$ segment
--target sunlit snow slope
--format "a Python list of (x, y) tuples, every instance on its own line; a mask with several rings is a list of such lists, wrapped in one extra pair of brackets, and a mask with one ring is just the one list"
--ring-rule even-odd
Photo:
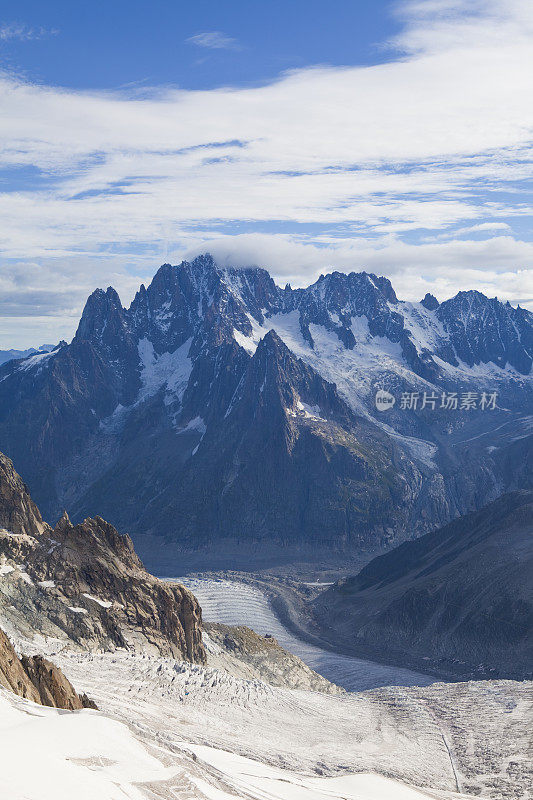
[(287, 769), (281, 769), (215, 748), (178, 741), (170, 751), (159, 745), (148, 748), (132, 734), (125, 725), (98, 712), (64, 712), (36, 705), (0, 688), (0, 795), (11, 800), (97, 800), (144, 800), (150, 798), (187, 798), (191, 800), (234, 800), (242, 796), (255, 800), (324, 800), (335, 797), (356, 800), (422, 800), (430, 795), (379, 775), (362, 773), (331, 777), (312, 777)]

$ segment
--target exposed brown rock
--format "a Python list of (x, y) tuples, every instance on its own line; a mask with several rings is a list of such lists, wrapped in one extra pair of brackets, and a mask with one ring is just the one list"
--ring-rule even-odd
[(35, 687), (5, 633), (0, 628), (0, 685), (6, 688), (20, 696), (38, 703), (40, 702), (40, 696), (36, 687)]
[(60, 669), (40, 655), (34, 656), (22, 656), (21, 662), (32, 683), (36, 687), (42, 704), (59, 708), (74, 710), (88, 707), (96, 709), (97, 705), (85, 695), (78, 695)]
[(10, 459), (0, 452), (0, 528), (4, 528), (16, 534), (24, 534), (33, 536), (41, 534), (45, 527), (39, 511), (37, 507), (30, 497), (28, 489), (14, 468)]
[(97, 708), (96, 704), (85, 695), (78, 695), (61, 670), (49, 661), (40, 656), (23, 656), (19, 658), (12, 645), (4, 632), (0, 628), (0, 684), (16, 694), (39, 704), (63, 709), (74, 710), (85, 708)]
[(160, 654), (205, 664), (206, 656), (201, 637), (201, 609), (194, 595), (180, 584), (166, 584), (149, 574), (136, 554), (130, 536), (119, 534), (115, 528), (98, 516), (73, 526), (65, 512), (54, 529), (42, 521), (38, 510), (9, 459), (0, 454), (0, 523), (5, 529), (0, 531), (0, 561), (9, 568), (0, 585), (0, 608), (4, 605), (6, 614), (17, 614), (25, 620), (31, 617), (33, 628), (54, 636), (58, 629), (83, 647), (94, 645), (101, 648), (151, 646)]
[(283, 649), (274, 637), (268, 635), (262, 636), (246, 626), (230, 626), (219, 623), (205, 623), (203, 627), (209, 656), (208, 665), (244, 678), (261, 680), (274, 686), (335, 694), (345, 691), (330, 682), (310, 668), (296, 656)]
[(136, 554), (130, 536), (118, 534), (115, 528), (99, 517), (88, 519), (78, 525), (73, 526), (65, 514), (52, 533), (53, 547), (42, 537), (27, 563), (28, 572), (37, 581), (53, 580), (72, 605), (98, 613), (104, 624), (109, 621), (108, 632), (117, 638), (113, 625), (117, 624), (121, 632), (118, 636), (117, 644), (128, 644), (128, 630), (139, 633), (158, 649), (160, 653), (201, 663), (205, 663), (205, 653), (201, 639), (201, 609), (194, 595), (180, 584), (166, 584), (149, 574)]

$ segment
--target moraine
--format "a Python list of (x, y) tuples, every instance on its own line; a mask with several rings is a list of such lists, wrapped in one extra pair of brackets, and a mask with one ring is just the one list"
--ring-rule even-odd
[(229, 625), (246, 625), (262, 635), (269, 634), (275, 637), (281, 646), (303, 660), (307, 665), (327, 679), (349, 691), (363, 691), (384, 686), (425, 686), (435, 682), (435, 677), (403, 668), (386, 665), (321, 649), (294, 636), (282, 623), (273, 610), (268, 599), (260, 589), (235, 581), (200, 578), (181, 578), (174, 578), (194, 592), (202, 608), (203, 617), (206, 621), (223, 623)]

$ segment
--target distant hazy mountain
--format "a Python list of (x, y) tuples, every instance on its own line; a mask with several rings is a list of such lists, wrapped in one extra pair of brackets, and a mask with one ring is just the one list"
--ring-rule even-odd
[(7, 350), (0, 350), (0, 366), (8, 361), (16, 359), (24, 359), (32, 355), (45, 352), (49, 352), (54, 349), (55, 345), (44, 344), (36, 348), (31, 348), (24, 350), (11, 349)]
[[(351, 549), (382, 547), (421, 534), (532, 480), (523, 463), (531, 442), (533, 315), (475, 292), (463, 292), (440, 304), (428, 294), (421, 303), (401, 302), (387, 279), (364, 273), (328, 274), (306, 289), (279, 288), (264, 269), (224, 269), (206, 255), (178, 266), (162, 265), (148, 288), (142, 286), (127, 310), (112, 287), (91, 294), (71, 345), (0, 366), (0, 447), (14, 460), (47, 517), (53, 520), (65, 506), (76, 520), (98, 512), (132, 534), (147, 564), (172, 563), (176, 549), (204, 547), (214, 556), (234, 553), (245, 559), (261, 553), (275, 557), (294, 552), (331, 554)], [(477, 407), (443, 407), (443, 397), (455, 392), (459, 401), (470, 391)], [(376, 391), (385, 390), (397, 400), (387, 411), (376, 410)]]
[(346, 579), (320, 595), (314, 602), (314, 612), (326, 636), (355, 650), (359, 648), (383, 658), (396, 658), (428, 669), (441, 668), (459, 676), (526, 678), (533, 674), (533, 491), (508, 493), (481, 510), (456, 520), (445, 527), (403, 544), (370, 562), (358, 575)]

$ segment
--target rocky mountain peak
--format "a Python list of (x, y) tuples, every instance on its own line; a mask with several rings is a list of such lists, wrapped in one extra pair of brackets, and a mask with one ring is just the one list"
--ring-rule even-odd
[(420, 303), (428, 310), (432, 311), (438, 308), (439, 304), (438, 300), (435, 296), (428, 292), (424, 297)]
[(275, 330), (271, 329), (260, 341), (252, 359), (251, 370), (265, 385), (270, 382), (279, 386), (285, 383), (291, 387), (297, 379), (297, 374), (300, 368), (306, 369), (305, 365), (296, 358)]
[(391, 281), (387, 278), (373, 274), (375, 273), (361, 273), (366, 276), (367, 280), (382, 293), (386, 301), (394, 304), (398, 304), (398, 299), (392, 285)]
[(96, 289), (89, 297), (86, 302), (78, 328), (76, 337), (83, 340), (94, 339), (101, 339), (109, 324), (113, 324), (116, 319), (123, 321), (123, 310), (121, 302), (116, 290), (111, 286), (105, 292), (101, 289)]
[(286, 408), (294, 406), (295, 400), (294, 384), (297, 370), (297, 360), (274, 330), (270, 330), (260, 341), (248, 367), (244, 380), (240, 408), (242, 414), (247, 415), (257, 404), (270, 417), (274, 414), (279, 420), (283, 417)]
[(366, 317), (370, 333), (374, 336), (384, 336), (395, 342), (399, 341), (403, 328), (403, 318), (390, 306), (395, 306), (398, 302), (390, 281), (365, 272), (357, 273), (345, 273), (333, 272), (326, 275), (321, 275), (317, 282), (308, 288), (293, 293), (292, 305), (300, 311), (300, 325), (303, 336), (310, 346), (315, 347), (309, 324), (319, 325), (335, 333), (347, 349), (353, 349), (357, 342), (352, 327), (353, 319), (359, 317)]
[(73, 527), (68, 514), (66, 510), (64, 510), (54, 529), (56, 531), (64, 531), (68, 530)]
[(260, 341), (257, 348), (255, 357), (259, 360), (264, 356), (267, 360), (271, 356), (277, 359), (290, 358), (292, 354), (279, 335), (274, 329), (270, 329), (268, 332)]
[[(214, 258), (211, 253), (207, 252), (196, 256), (190, 264), (193, 271), (197, 276), (211, 275), (217, 272), (219, 268)], [(181, 262), (187, 265), (188, 262)]]
[(260, 342), (250, 364), (248, 382), (249, 402), (255, 397), (262, 396), (267, 407), (272, 409), (280, 403), (282, 411), (298, 417), (320, 419), (321, 415), (333, 417), (345, 421), (351, 416), (349, 410), (337, 394), (336, 387), (322, 378), (319, 374), (303, 361), (294, 355), (274, 329), (270, 330)]
[(530, 374), (533, 361), (533, 315), (529, 312), (522, 314), (520, 309), (502, 303), (496, 298), (490, 299), (479, 291), (471, 290), (460, 292), (452, 298), (440, 304), (435, 314), (446, 328), (452, 345), (458, 358), (470, 367), (476, 364), (491, 362), (503, 368), (508, 364), (524, 375)]
[(132, 353), (136, 348), (128, 322), (128, 314), (122, 306), (119, 296), (112, 286), (105, 291), (98, 289), (90, 295), (86, 303), (73, 343), (74, 347), (89, 343), (102, 356), (107, 360), (121, 363), (122, 370), (125, 361), (131, 360)]

